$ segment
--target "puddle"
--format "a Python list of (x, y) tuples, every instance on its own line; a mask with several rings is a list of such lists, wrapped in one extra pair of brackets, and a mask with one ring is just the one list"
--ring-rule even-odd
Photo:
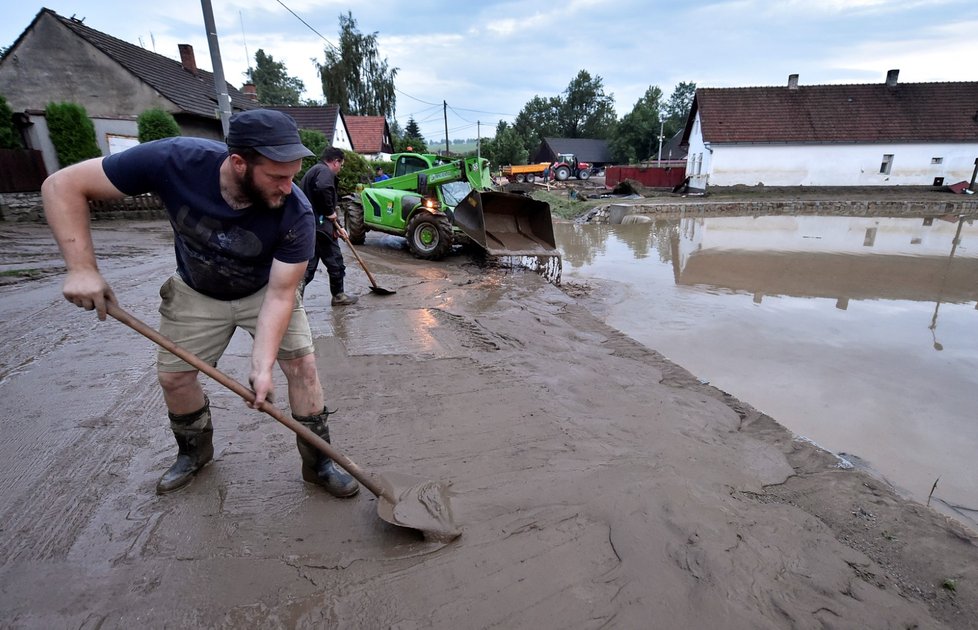
[(978, 225), (974, 221), (914, 218), (772, 216), (674, 219), (624, 225), (555, 225), (556, 240), (564, 261), (564, 282), (598, 285), (600, 314), (608, 323), (722, 389), (765, 412), (796, 433), (833, 452), (854, 454), (910, 497), (924, 504), (937, 477), (933, 506), (973, 521), (978, 501), (978, 468), (973, 465), (978, 439), (973, 418), (978, 379)]

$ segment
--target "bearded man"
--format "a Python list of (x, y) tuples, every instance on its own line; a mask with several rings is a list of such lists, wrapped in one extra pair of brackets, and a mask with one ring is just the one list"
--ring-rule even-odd
[[(75, 164), (52, 174), (41, 186), (45, 215), (67, 265), (63, 289), (64, 297), (78, 307), (96, 311), (100, 321), (106, 318), (106, 304), (118, 301), (98, 268), (90, 226), (89, 202), (152, 192), (163, 200), (173, 231), (177, 270), (161, 287), (160, 332), (215, 367), (238, 326), (254, 337), (249, 380), (255, 394), (254, 408), (273, 397), (272, 369), (276, 359), (287, 379), (292, 416), (329, 442), (328, 413), (316, 365), (312, 336), (298, 287), (315, 250), (315, 226), (311, 205), (292, 180), (301, 168), (302, 157), (313, 155), (301, 142), (295, 121), (285, 113), (257, 108), (231, 116), (226, 143), (191, 137), (169, 138), (146, 143), (116, 154)], [(159, 480), (156, 489), (160, 495), (184, 487), (213, 457), (211, 412), (196, 369), (161, 347), (157, 356), (157, 373), (178, 450), (177, 459)], [(360, 489), (355, 479), (301, 438), (297, 438), (304, 480), (320, 485), (336, 497), (352, 496)]]

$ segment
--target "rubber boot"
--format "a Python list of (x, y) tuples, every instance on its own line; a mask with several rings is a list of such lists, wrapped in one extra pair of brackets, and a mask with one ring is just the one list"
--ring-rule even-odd
[(213, 459), (213, 432), (209, 402), (205, 397), (205, 405), (200, 411), (181, 415), (169, 414), (171, 428), (178, 446), (178, 454), (175, 462), (160, 479), (156, 488), (157, 494), (164, 494), (181, 488), (189, 483), (197, 472)]
[(332, 306), (343, 306), (356, 304), (358, 300), (358, 296), (346, 294), (344, 290), (344, 280), (342, 277), (330, 276), (329, 280), (330, 284), (330, 291), (332, 296), (331, 303)]
[[(302, 461), (302, 477), (305, 481), (322, 486), (332, 495), (339, 498), (351, 497), (359, 491), (359, 483), (350, 475), (334, 463), (332, 459), (327, 456), (318, 449), (297, 435), (297, 445)], [(330, 442), (329, 429), (327, 423), (329, 411), (324, 408), (322, 414), (311, 416), (297, 416), (293, 413), (293, 418), (307, 427), (327, 442)]]

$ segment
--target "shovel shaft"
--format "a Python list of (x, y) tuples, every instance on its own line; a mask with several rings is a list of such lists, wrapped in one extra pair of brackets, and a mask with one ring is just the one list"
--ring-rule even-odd
[(357, 252), (349, 238), (344, 232), (340, 232), (338, 223), (334, 222), (337, 229), (337, 235), (339, 233), (350, 249), (357, 261), (368, 277), (372, 286), (376, 288), (378, 287), (376, 280), (363, 261)]
[[(107, 314), (149, 339), (240, 396), (246, 401), (253, 404), (255, 399), (255, 392), (177, 344), (112, 302), (107, 304)], [(335, 461), (378, 497), (382, 497), (393, 503), (397, 500), (387, 492), (367, 473), (349, 458), (301, 423), (286, 415), (279, 409), (267, 401), (263, 401), (258, 408), (272, 417)]]

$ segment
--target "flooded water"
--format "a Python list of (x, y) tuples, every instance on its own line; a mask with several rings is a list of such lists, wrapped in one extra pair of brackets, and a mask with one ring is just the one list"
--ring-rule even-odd
[(907, 495), (925, 504), (936, 479), (931, 506), (978, 524), (978, 280), (978, 222), (957, 219), (789, 216), (672, 219), (628, 225), (558, 225), (554, 231), (563, 259), (563, 282), (589, 284), (603, 300), (605, 321), (707, 381), (769, 415), (794, 432), (851, 461), (864, 463)]

